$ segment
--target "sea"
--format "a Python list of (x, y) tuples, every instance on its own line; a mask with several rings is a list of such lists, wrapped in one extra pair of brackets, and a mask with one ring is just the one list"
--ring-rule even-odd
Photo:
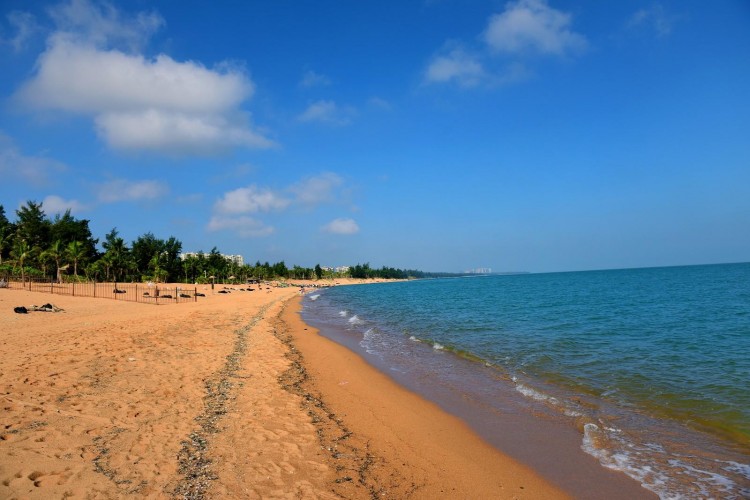
[(492, 445), (528, 464), (576, 494), (576, 486), (565, 485), (565, 467), (578, 467), (569, 446), (603, 469), (622, 472), (661, 498), (750, 498), (750, 263), (556, 273), (472, 276), (353, 286), (337, 286), (309, 293), (303, 301), (302, 318), (330, 338), (360, 353), (366, 360), (402, 384), (462, 418)]

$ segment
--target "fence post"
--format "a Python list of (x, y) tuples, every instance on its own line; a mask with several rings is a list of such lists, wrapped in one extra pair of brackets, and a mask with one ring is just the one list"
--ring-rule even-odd
[(197, 287), (195, 287), (194, 290), (194, 301), (197, 302)]
[(73, 280), (72, 291), (72, 296), (75, 296), (75, 286), (76, 282), (74, 281)]
[(97, 285), (97, 283), (95, 279), (93, 281), (94, 291), (93, 296), (96, 297)]
[(54, 294), (54, 280), (52, 277), (50, 280), (50, 293), (53, 294)]

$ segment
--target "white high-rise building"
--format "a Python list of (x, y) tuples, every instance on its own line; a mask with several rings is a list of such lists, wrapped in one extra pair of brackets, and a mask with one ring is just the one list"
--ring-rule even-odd
[[(244, 265), (244, 259), (242, 255), (235, 255), (219, 254), (224, 258), (229, 261), (239, 266)], [(180, 259), (183, 260), (189, 257), (198, 257), (199, 253), (195, 252), (186, 252), (180, 254)], [(209, 254), (203, 253), (204, 257), (208, 257)]]

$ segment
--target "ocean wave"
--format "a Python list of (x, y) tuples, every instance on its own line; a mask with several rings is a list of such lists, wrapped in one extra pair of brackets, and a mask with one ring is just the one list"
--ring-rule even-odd
[(321, 296), (318, 294), (313, 294), (315, 295), (310, 295), (309, 298), (312, 301), (318, 300), (317, 299)]
[(442, 351), (445, 350), (445, 346), (442, 345), (436, 342), (432, 346), (434, 350)]
[(341, 317), (346, 317), (348, 314), (349, 313), (345, 310), (342, 310), (337, 314)]
[(670, 494), (666, 487), (669, 481), (669, 477), (652, 467), (638, 467), (634, 462), (632, 453), (628, 451), (615, 451), (611, 442), (611, 435), (607, 434), (606, 430), (593, 423), (585, 423), (584, 428), (584, 433), (581, 446), (582, 450), (597, 459), (604, 467), (624, 473), (641, 483), (642, 486), (654, 492), (662, 498), (673, 498), (674, 493)]
[[(642, 445), (629, 441), (620, 429), (589, 423), (585, 423), (581, 449), (596, 458), (604, 467), (621, 472), (640, 482), (643, 487), (653, 492), (663, 499), (692, 498), (715, 498), (718, 492), (720, 497), (731, 498), (738, 493), (743, 497), (747, 497), (750, 489), (743, 487), (730, 477), (714, 471), (705, 470), (682, 460), (676, 455), (671, 456), (660, 446)], [(723, 468), (730, 476), (734, 473), (750, 479), (750, 466), (734, 462), (724, 462), (729, 465)]]
[(552, 396), (543, 393), (529, 387), (523, 384), (516, 382), (515, 376), (513, 380), (515, 383), (515, 390), (527, 397), (538, 401), (547, 402), (556, 405), (560, 404), (558, 399)]
[(364, 323), (357, 315), (353, 315), (348, 319), (348, 323), (352, 325), (360, 325)]

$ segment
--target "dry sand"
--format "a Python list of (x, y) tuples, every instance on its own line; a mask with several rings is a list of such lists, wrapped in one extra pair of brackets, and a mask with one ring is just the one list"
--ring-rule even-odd
[[(321, 337), (299, 320), (297, 288), (276, 288), (242, 292), (237, 286), (231, 294), (211, 294), (195, 303), (152, 305), (0, 289), (0, 498), (116, 498), (120, 497), (299, 498), (439, 498), (558, 498), (564, 496), (536, 474), (488, 446), (457, 419), (392, 382), (348, 350)], [(51, 303), (65, 311), (14, 314), (13, 306)]]

